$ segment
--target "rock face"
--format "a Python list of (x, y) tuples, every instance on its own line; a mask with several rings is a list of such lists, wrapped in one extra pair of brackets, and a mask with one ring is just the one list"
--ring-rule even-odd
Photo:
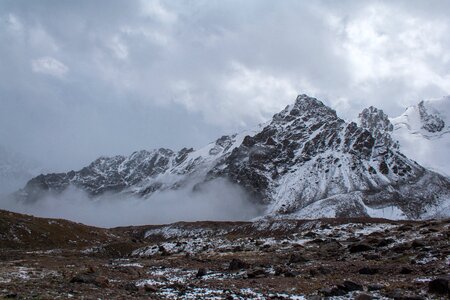
[[(225, 178), (243, 187), (256, 201), (267, 205), (267, 213), (273, 215), (285, 215), (303, 218), (369, 216), (397, 218), (412, 218), (433, 217), (437, 211), (449, 213), (450, 185), (449, 179), (426, 169), (400, 152), (398, 143), (392, 138), (393, 126), (386, 114), (373, 107), (364, 110), (359, 116), (358, 124), (345, 121), (337, 116), (336, 112), (318, 100), (301, 94), (293, 104), (273, 116), (271, 121), (251, 131), (223, 137), (199, 150), (186, 149), (176, 152), (166, 149), (135, 152), (130, 157), (118, 156), (110, 158), (102, 157), (80, 171), (57, 174), (41, 175), (30, 180), (20, 195), (27, 200), (36, 200), (48, 193), (60, 193), (70, 185), (83, 189), (94, 197), (107, 192), (130, 193), (144, 197), (150, 197), (156, 191), (179, 188), (194, 183), (194, 188), (201, 188), (203, 183), (219, 178)], [(437, 130), (441, 124), (433, 117), (427, 116), (430, 126)]]

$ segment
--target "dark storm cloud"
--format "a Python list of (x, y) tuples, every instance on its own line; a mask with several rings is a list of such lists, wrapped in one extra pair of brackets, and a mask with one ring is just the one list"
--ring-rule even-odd
[(322, 98), (345, 118), (353, 118), (364, 106), (375, 105), (394, 115), (400, 113), (405, 105), (413, 104), (422, 98), (437, 97), (450, 93), (450, 71), (449, 3), (445, 1), (262, 1), (2, 1), (0, 5), (0, 143), (42, 161), (50, 169), (78, 168), (101, 154), (126, 154), (141, 148), (200, 146), (220, 135), (263, 121), (292, 101), (297, 93), (306, 93)]

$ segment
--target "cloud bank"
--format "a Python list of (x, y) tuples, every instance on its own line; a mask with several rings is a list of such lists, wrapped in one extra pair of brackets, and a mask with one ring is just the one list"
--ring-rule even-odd
[(100, 155), (125, 154), (142, 148), (201, 146), (217, 137), (264, 121), (293, 101), (296, 93), (306, 93), (320, 98), (340, 112), (343, 117), (353, 119), (362, 108), (373, 104), (394, 116), (401, 113), (405, 106), (417, 103), (421, 98), (437, 98), (450, 93), (450, 18), (450, 3), (446, 1), (363, 1), (160, 1), (156, 0), (128, 1), (31, 1), (4, 0), (0, 8), (0, 143), (24, 152), (54, 171), (79, 168)]
[(164, 224), (182, 221), (214, 220), (219, 221), (240, 221), (249, 220), (260, 215), (264, 212), (264, 207), (254, 203), (241, 187), (220, 179), (205, 184), (199, 189), (193, 190), (192, 184), (179, 190), (164, 191), (153, 195), (148, 199), (126, 195), (105, 195), (94, 199), (90, 198), (82, 191), (72, 187), (57, 196), (50, 196), (32, 203), (19, 203), (12, 199), (0, 199), (0, 208), (41, 217), (61, 218), (96, 226), (105, 227), (157, 224)]

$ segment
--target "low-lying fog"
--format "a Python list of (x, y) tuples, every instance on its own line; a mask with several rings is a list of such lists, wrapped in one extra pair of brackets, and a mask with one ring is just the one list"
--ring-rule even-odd
[(105, 195), (92, 199), (84, 191), (71, 187), (58, 196), (49, 196), (32, 203), (19, 202), (9, 197), (3, 197), (0, 202), (0, 208), (41, 217), (61, 218), (96, 226), (105, 227), (152, 224), (163, 224), (181, 221), (191, 221), (206, 220), (229, 221), (249, 220), (260, 215), (264, 212), (264, 208), (252, 202), (249, 196), (238, 186), (223, 180), (214, 180), (194, 190), (192, 184), (182, 189), (159, 192), (146, 199), (127, 194)]

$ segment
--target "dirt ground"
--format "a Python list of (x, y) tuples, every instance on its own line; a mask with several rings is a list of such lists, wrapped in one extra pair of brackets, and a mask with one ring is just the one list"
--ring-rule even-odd
[(450, 274), (450, 220), (411, 222), (398, 222), (376, 219), (273, 220), (266, 219), (255, 222), (203, 222), (179, 223), (163, 226), (148, 226), (106, 229), (100, 229), (60, 220), (42, 219), (0, 211), (0, 298), (11, 299), (246, 299), (319, 299), (327, 297), (335, 299), (446, 299), (450, 296), (448, 282)]

